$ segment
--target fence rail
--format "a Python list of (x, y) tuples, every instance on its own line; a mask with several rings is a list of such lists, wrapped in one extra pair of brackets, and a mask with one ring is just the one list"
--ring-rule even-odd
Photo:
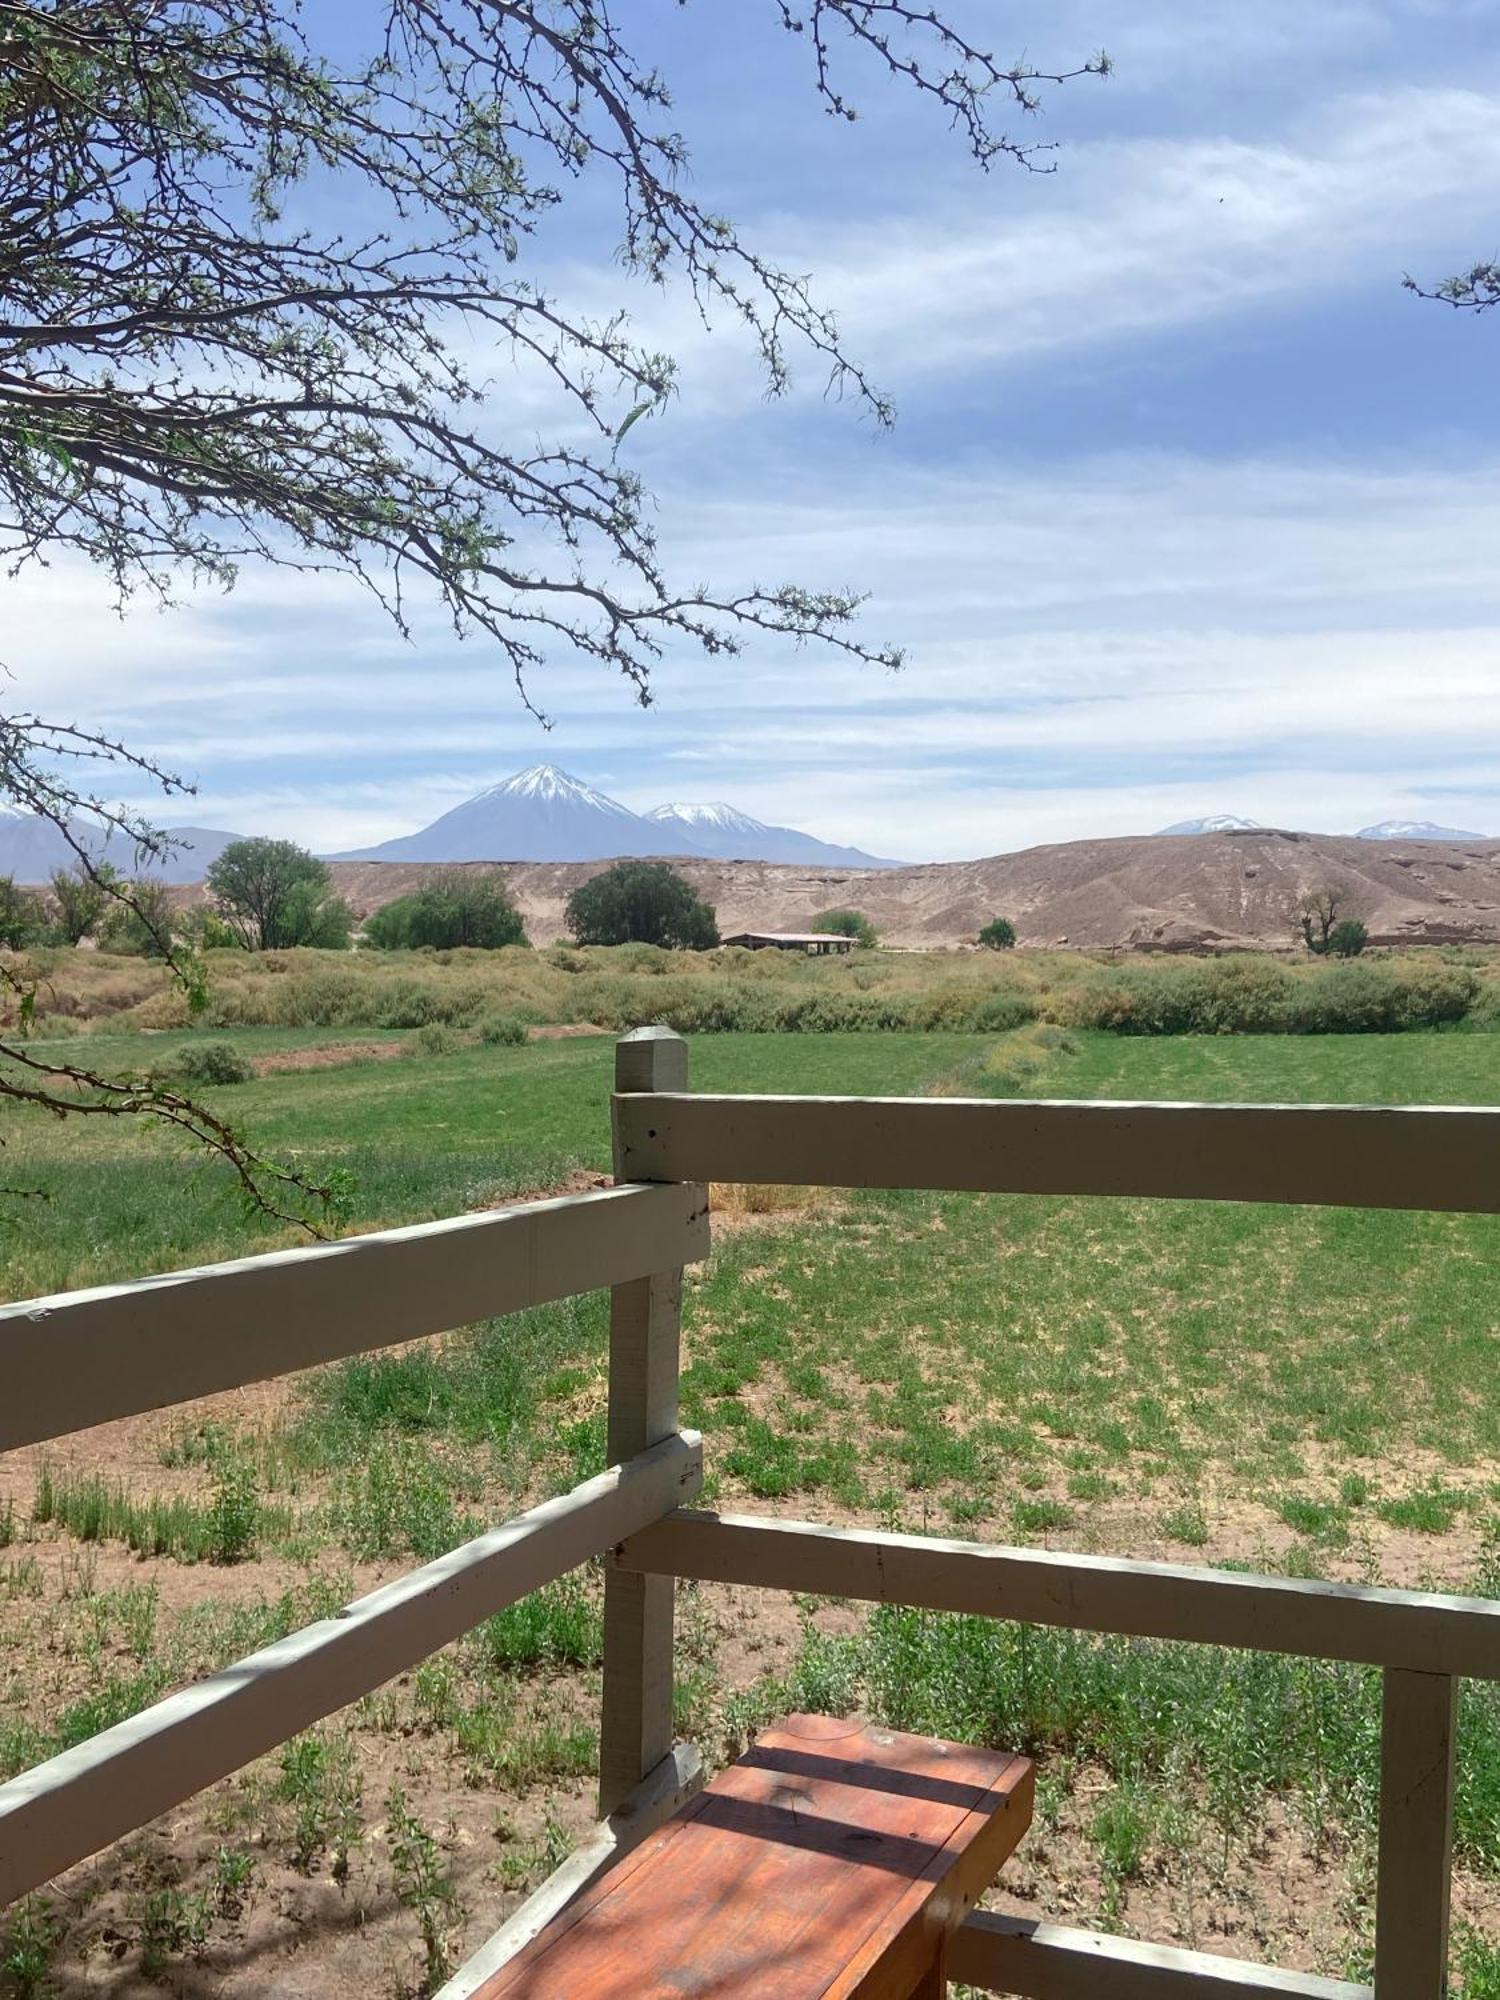
[(619, 1176), (633, 1181), (745, 1182), (1067, 1195), (1130, 1196), (1484, 1212), (1500, 1212), (1500, 1110), (1478, 1109), (688, 1095), (665, 1092), (616, 1098)]
[[(683, 1267), (708, 1253), (709, 1223), (701, 1182), (719, 1180), (1500, 1211), (1500, 1111), (1474, 1110), (698, 1097), (687, 1094), (686, 1046), (659, 1028), (627, 1036), (616, 1051), (615, 1188), (0, 1309), (0, 1450), (608, 1285), (612, 1289), (607, 1472), (0, 1787), (0, 1901), (15, 1897), (399, 1673), (518, 1597), (607, 1549), (599, 1831), (445, 1991), (457, 2000), (693, 1786), (698, 1766), (673, 1737), (673, 1601), (677, 1577), (738, 1582), (1106, 1632), (1365, 1662), (1384, 1671), (1375, 2000), (1440, 2000), (1445, 1988), (1457, 1679), (1500, 1678), (1500, 1606), (1486, 1601), (693, 1512), (702, 1451), (677, 1414)], [(960, 1926), (951, 1963), (956, 1979), (1041, 2000), (1367, 2000), (1371, 1988), (981, 1912)]]

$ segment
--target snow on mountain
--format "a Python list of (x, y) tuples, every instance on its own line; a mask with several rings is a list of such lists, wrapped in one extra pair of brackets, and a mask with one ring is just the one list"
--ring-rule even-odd
[(1387, 840), (1402, 839), (1420, 841), (1462, 840), (1467, 841), (1486, 840), (1488, 836), (1470, 831), (1447, 827), (1424, 821), (1388, 820), (1360, 829), (1355, 837), (1364, 840)]
[(1214, 832), (1263, 830), (1260, 822), (1229, 814), (1216, 814), (1174, 823), (1157, 831), (1161, 835), (1192, 835)]
[(625, 856), (673, 856), (703, 852), (679, 831), (646, 819), (555, 766), (539, 763), (481, 792), (417, 832), (334, 858), (353, 860), (452, 862), (475, 860), (510, 861), (602, 860)]
[(724, 802), (675, 802), (654, 808), (647, 816), (652, 822), (678, 830), (701, 851), (716, 858), (808, 863), (850, 867), (886, 867), (900, 865), (855, 848), (839, 846), (791, 828), (765, 823)]

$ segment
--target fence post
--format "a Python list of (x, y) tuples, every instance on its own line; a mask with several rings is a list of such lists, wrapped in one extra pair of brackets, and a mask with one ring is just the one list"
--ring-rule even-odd
[[(605, 1577), (603, 1690), (598, 1811), (607, 1818), (674, 1746), (673, 1578), (632, 1574), (610, 1568)], [(607, 1462), (618, 1464), (677, 1431), (682, 1274), (680, 1267), (612, 1288), (609, 1357)], [(665, 1027), (638, 1028), (616, 1044), (615, 1092), (686, 1091), (688, 1084), (687, 1044)], [(620, 1140), (615, 1130), (615, 1175), (621, 1177)]]
[(1390, 1668), (1383, 1675), (1380, 1819), (1376, 1914), (1375, 2000), (1444, 2000), (1447, 1978), (1457, 1680), (1452, 1676)]

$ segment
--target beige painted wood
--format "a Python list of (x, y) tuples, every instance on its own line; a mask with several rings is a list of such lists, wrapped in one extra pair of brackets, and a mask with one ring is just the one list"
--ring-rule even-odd
[(0, 1451), (69, 1432), (611, 1284), (708, 1254), (707, 1206), (694, 1189), (622, 1186), (175, 1273), (127, 1284), (57, 1295), (0, 1308), (0, 1372), (7, 1389), (0, 1407)]
[[(668, 1576), (641, 1576), (614, 1570), (606, 1575), (599, 1792), (600, 1817), (608, 1816), (670, 1752), (674, 1741), (674, 1580)], [(607, 1433), (611, 1461), (634, 1455), (677, 1429), (682, 1283), (680, 1259), (669, 1268), (613, 1286), (611, 1303)], [(616, 1105), (636, 1091), (686, 1091), (688, 1080), (687, 1044), (678, 1036), (660, 1027), (636, 1030), (616, 1044)], [(694, 1211), (706, 1205), (701, 1188), (688, 1191)], [(621, 1175), (621, 1148), (615, 1135), (615, 1172)]]
[(704, 1096), (621, 1097), (616, 1104), (620, 1178), (958, 1189), (1024, 1193), (1147, 1196), (1489, 1212), (1500, 1210), (1500, 1109)]
[(952, 1980), (1029, 2000), (1372, 2000), (1370, 1987), (1159, 1945), (981, 1911), (970, 1916), (950, 1940), (948, 1973)]
[(510, 1603), (581, 1563), (697, 1490), (701, 1483), (701, 1440), (686, 1433), (670, 1439), (367, 1596), (0, 1786), (0, 1906), (10, 1901), (385, 1682)]
[(678, 1745), (642, 1781), (616, 1811), (593, 1831), (438, 1992), (434, 2000), (466, 2000), (540, 1933), (550, 1921), (658, 1827), (702, 1787), (705, 1775), (699, 1753), (692, 1745)]
[(1456, 1727), (1456, 1681), (1449, 1675), (1389, 1670), (1383, 1676), (1380, 1830), (1377, 1884), (1375, 1989), (1377, 2000), (1441, 2000), (1447, 1989), (1447, 1974)]
[(681, 1510), (632, 1536), (613, 1560), (627, 1569), (984, 1615), (1072, 1629), (1179, 1640), (1484, 1678), (1500, 1678), (1500, 1601), (1224, 1572), (1214, 1569), (826, 1527), (810, 1523)]

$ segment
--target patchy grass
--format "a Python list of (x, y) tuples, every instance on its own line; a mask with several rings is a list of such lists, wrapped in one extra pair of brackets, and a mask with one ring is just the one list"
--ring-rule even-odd
[[(1494, 1219), (1162, 1203), (730, 1190), (714, 1260), (686, 1286), (684, 1414), (707, 1431), (710, 1496), (776, 1510), (1129, 1552), (1500, 1592), (1500, 1402), (1495, 1393)], [(218, 1408), (144, 1425), (120, 1463), (55, 1461), (37, 1519), (29, 1480), (0, 1512), (0, 1626), (10, 1677), (0, 1771), (23, 1768), (603, 1464), (604, 1298), (595, 1295), (319, 1372), (248, 1431)], [(1373, 1678), (1352, 1669), (884, 1611), (806, 1605), (790, 1627), (769, 1604), (729, 1616), (712, 1592), (682, 1594), (681, 1724), (726, 1751), (778, 1707), (867, 1708), (897, 1724), (1034, 1749), (1043, 1767), (1038, 1825), (1005, 1879), (1069, 1918), (1358, 1976), (1366, 1965), (1376, 1706)], [(104, 1864), (13, 1918), (0, 1957), (11, 1977), (82, 1983), (87, 1943), (107, 1923), (129, 1968), (170, 1984), (189, 1961), (235, 1994), (237, 1939), (258, 1922), (279, 1951), (359, 1953), (364, 1983), (426, 1984), (562, 1854), (585, 1820), (596, 1745), (601, 1586), (592, 1567), (541, 1591)], [(1034, 1023), (1007, 1035), (717, 1035), (692, 1047), (700, 1089), (1493, 1102), (1487, 1036), (1121, 1038)], [(418, 1062), (289, 1070), (233, 1087), (237, 1117), (266, 1145), (357, 1166), (362, 1226), (437, 1214), (607, 1166), (608, 1041), (466, 1045)], [(53, 1178), (55, 1200), (14, 1234), (13, 1292), (232, 1254), (269, 1240), (235, 1212), (204, 1212), (172, 1161), (132, 1138), (16, 1126), (14, 1142)], [(1500, 1871), (1500, 1710), (1485, 1687), (1464, 1695), (1455, 1979), (1467, 2000), (1486, 2000), (1500, 1955), (1491, 1919)], [(233, 1468), (238, 1565), (187, 1573), (175, 1564), (213, 1559), (209, 1517)]]

